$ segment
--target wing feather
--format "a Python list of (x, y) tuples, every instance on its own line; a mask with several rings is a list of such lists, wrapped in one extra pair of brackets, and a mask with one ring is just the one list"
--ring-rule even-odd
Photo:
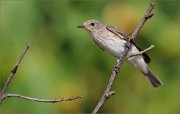
[(115, 34), (115, 35), (119, 36), (120, 40), (121, 39), (127, 40), (129, 37), (129, 35), (127, 34), (122, 30), (118, 28), (111, 26), (107, 26), (107, 28), (106, 26), (107, 30)]

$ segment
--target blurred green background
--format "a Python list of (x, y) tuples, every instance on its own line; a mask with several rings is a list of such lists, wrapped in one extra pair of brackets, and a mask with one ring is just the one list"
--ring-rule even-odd
[[(79, 1), (73, 0), (46, 1), (30, 0), (0, 0), (0, 77), (1, 87), (4, 84), (11, 69), (20, 55), (25, 45), (30, 42), (31, 46), (19, 67), (18, 71), (10, 85), (8, 93), (19, 93), (23, 95), (34, 97), (47, 99), (56, 98), (62, 98), (74, 96), (83, 96), (83, 98), (76, 101), (59, 103), (55, 104), (40, 103), (14, 98), (10, 98), (4, 101), (0, 107), (0, 114), (17, 114), (21, 113), (30, 114), (49, 114), (72, 113), (90, 113), (96, 105), (104, 91), (108, 82), (111, 71), (115, 63), (115, 58), (99, 49), (92, 40), (90, 35), (84, 30), (75, 28), (75, 26), (82, 23), (87, 20), (94, 18), (100, 20), (109, 25), (113, 25), (123, 29), (130, 35), (142, 17), (145, 13), (150, 1), (126, 0), (103, 0), (95, 1), (83, 0)], [(143, 76), (142, 74), (127, 63), (123, 64), (122, 68), (115, 81), (113, 87), (116, 93), (104, 106), (100, 111), (102, 113), (138, 114), (176, 114), (180, 113), (180, 96), (179, 57), (180, 42), (179, 37), (179, 1), (173, 0), (158, 0), (154, 10), (155, 16), (146, 23), (136, 40), (141, 48), (146, 48), (152, 44), (157, 46), (148, 53), (151, 57), (152, 61), (149, 65), (155, 74), (163, 81), (164, 85), (157, 89), (154, 89)]]

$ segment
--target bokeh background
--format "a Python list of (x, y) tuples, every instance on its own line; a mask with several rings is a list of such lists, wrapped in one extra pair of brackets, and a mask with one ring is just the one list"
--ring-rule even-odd
[[(59, 103), (55, 104), (40, 103), (14, 98), (10, 98), (4, 101), (0, 107), (0, 114), (18, 114), (22, 113), (29, 114), (49, 114), (72, 113), (90, 113), (96, 105), (104, 91), (108, 82), (111, 71), (116, 61), (114, 57), (102, 51), (96, 46), (87, 32), (81, 29), (77, 29), (75, 26), (82, 23), (87, 20), (92, 19), (98, 19), (109, 25), (113, 25), (121, 28), (130, 35), (142, 17), (145, 13), (150, 1), (126, 0), (101, 0), (97, 1), (81, 0), (54, 0), (56, 1), (48, 0), (44, 1), (34, 0), (1, 0), (0, 3), (0, 88), (4, 84), (11, 69), (16, 62), (24, 47), (29, 42), (31, 46), (19, 67), (18, 71), (10, 85), (8, 93), (19, 93), (23, 95), (34, 97), (47, 99), (56, 98), (62, 98), (74, 96), (83, 96), (83, 98), (76, 101)], [(180, 62), (179, 51), (180, 47), (179, 32), (179, 15), (180, 11), (179, 0), (158, 0), (154, 10), (155, 16), (147, 22), (138, 36), (136, 41), (142, 48), (146, 48), (152, 44), (157, 45), (154, 49), (148, 52), (152, 60), (149, 65), (155, 74), (163, 81), (164, 85), (157, 89), (154, 89), (143, 76), (141, 73), (125, 62), (114, 83), (113, 88), (117, 93), (109, 100), (100, 111), (102, 113), (138, 114), (176, 114), (180, 113), (180, 87), (179, 66)]]

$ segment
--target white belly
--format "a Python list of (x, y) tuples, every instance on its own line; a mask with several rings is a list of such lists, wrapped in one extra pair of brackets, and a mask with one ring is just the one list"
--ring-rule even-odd
[(96, 44), (101, 48), (111, 54), (116, 57), (120, 57), (120, 56), (124, 51), (124, 46), (126, 42), (126, 41), (119, 39), (121, 38), (116, 38), (108, 37), (107, 38), (103, 38), (95, 39)]

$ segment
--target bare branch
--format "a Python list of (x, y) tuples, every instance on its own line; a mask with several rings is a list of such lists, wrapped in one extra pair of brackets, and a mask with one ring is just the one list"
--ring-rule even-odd
[(154, 48), (155, 46), (156, 45), (151, 45), (151, 46), (145, 49), (144, 50), (132, 55), (128, 56), (127, 59), (131, 57), (141, 55), (146, 52)]
[(56, 103), (60, 102), (69, 101), (76, 100), (82, 98), (81, 96), (76, 96), (68, 98), (58, 99), (44, 99), (34, 98), (26, 96), (25, 96), (18, 94), (6, 94), (4, 98), (11, 97), (21, 98), (27, 100), (39, 102), (50, 103)]
[[(96, 114), (106, 101), (108, 99), (113, 95), (115, 94), (115, 91), (111, 91), (113, 82), (114, 82), (115, 78), (120, 70), (121, 66), (122, 65), (129, 50), (130, 49), (126, 47), (124, 52), (121, 57), (122, 58), (118, 58), (116, 64), (113, 69), (110, 77), (109, 82), (105, 91), (97, 105), (93, 111), (92, 114)], [(131, 45), (128, 41), (126, 44), (126, 45), (130, 46)]]
[(29, 48), (30, 45), (28, 45), (30, 44), (26, 45), (20, 57), (15, 65), (12, 69), (5, 84), (4, 85), (3, 89), (2, 90), (2, 94), (6, 93), (8, 87), (10, 83), (18, 68), (20, 63), (21, 63), (22, 60), (24, 56)]
[[(92, 114), (96, 114), (103, 105), (107, 100), (108, 99), (113, 95), (109, 94), (111, 95), (108, 94), (111, 93), (112, 85), (114, 81), (116, 76), (117, 76), (117, 74), (120, 70), (121, 66), (126, 58), (126, 56), (132, 44), (128, 42), (124, 45), (126, 45), (125, 50), (121, 57), (122, 58), (118, 58), (116, 64), (113, 69), (110, 77), (109, 82), (104, 93), (103, 94), (97, 105), (94, 109), (92, 113)], [(155, 4), (153, 0), (150, 4), (146, 13), (139, 23), (134, 31), (131, 36), (129, 40), (131, 40), (135, 39), (137, 35), (141, 29), (144, 25), (147, 20), (153, 16), (152, 11), (155, 6)]]
[(20, 57), (15, 65), (11, 71), (6, 82), (3, 87), (2, 92), (0, 94), (0, 104), (3, 103), (1, 102), (7, 98), (12, 97), (20, 98), (22, 99), (29, 100), (39, 102), (51, 103), (55, 103), (67, 101), (70, 101), (82, 98), (81, 96), (77, 96), (68, 98), (58, 99), (49, 99), (51, 100), (47, 99), (42, 99), (36, 98), (25, 96), (18, 94), (8, 94), (6, 93), (10, 83), (11, 83), (12, 79), (16, 72), (24, 56), (29, 48), (29, 44), (27, 45), (26, 45)]
[(137, 35), (142, 28), (146, 21), (151, 18), (154, 14), (152, 12), (153, 8), (154, 10), (155, 5), (155, 1), (151, 1), (151, 2), (146, 12), (146, 13), (139, 23), (138, 25), (132, 34), (130, 38), (131, 39), (135, 39)]
[(15, 65), (12, 69), (9, 75), (7, 80), (4, 85), (1, 93), (0, 94), (0, 104), (3, 99), (4, 99), (5, 95), (6, 92), (8, 88), (10, 83), (12, 80), (12, 79), (14, 76), (23, 58), (29, 48), (29, 46), (31, 45), (27, 44), (24, 49), (21, 55)]

